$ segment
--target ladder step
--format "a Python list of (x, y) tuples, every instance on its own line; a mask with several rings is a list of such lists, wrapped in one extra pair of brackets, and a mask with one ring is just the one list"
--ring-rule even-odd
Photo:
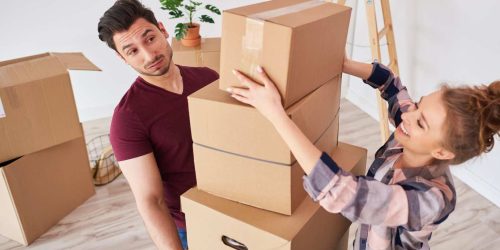
[(380, 32), (379, 30), (378, 37), (380, 41), (385, 35), (386, 37), (388, 30), (389, 32), (389, 28), (388, 26), (384, 26), (384, 27)]

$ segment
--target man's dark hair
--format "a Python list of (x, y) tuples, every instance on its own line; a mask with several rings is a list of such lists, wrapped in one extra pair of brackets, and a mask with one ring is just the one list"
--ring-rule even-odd
[(144, 6), (143, 4), (136, 0), (118, 0), (112, 7), (108, 9), (100, 19), (98, 25), (99, 40), (106, 42), (109, 47), (117, 51), (115, 44), (113, 40), (113, 36), (115, 32), (119, 32), (127, 30), (137, 19), (142, 18), (155, 25), (158, 26), (158, 23), (152, 11)]

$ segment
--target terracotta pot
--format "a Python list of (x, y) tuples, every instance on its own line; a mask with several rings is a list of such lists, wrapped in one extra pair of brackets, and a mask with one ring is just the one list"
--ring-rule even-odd
[(181, 41), (182, 45), (189, 47), (191, 47), (198, 46), (201, 42), (201, 37), (199, 33), (200, 25), (196, 23), (193, 23), (194, 27), (188, 27), (188, 31), (187, 32), (183, 39)]

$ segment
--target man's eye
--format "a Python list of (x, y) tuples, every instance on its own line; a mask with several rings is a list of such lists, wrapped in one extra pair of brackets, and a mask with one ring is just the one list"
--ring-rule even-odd
[(137, 50), (135, 49), (131, 50), (129, 50), (127, 54), (129, 55), (133, 55), (136, 54)]
[(148, 42), (150, 42), (154, 41), (155, 37), (154, 36), (149, 38), (148, 37)]

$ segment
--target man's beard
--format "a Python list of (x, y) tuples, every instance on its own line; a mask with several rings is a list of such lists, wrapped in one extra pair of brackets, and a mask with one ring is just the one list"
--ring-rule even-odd
[[(169, 57), (168, 63), (164, 68), (160, 69), (160, 71), (156, 73), (150, 73), (140, 70), (136, 68), (136, 72), (137, 71), (143, 75), (150, 76), (160, 76), (165, 74), (169, 71), (172, 61), (173, 54), (171, 50), (170, 49), (170, 53), (167, 56), (168, 57)], [(163, 55), (159, 55), (150, 63), (146, 64), (145, 68), (147, 69), (149, 66), (155, 64), (159, 60), (163, 58), (163, 60), (166, 56)]]

